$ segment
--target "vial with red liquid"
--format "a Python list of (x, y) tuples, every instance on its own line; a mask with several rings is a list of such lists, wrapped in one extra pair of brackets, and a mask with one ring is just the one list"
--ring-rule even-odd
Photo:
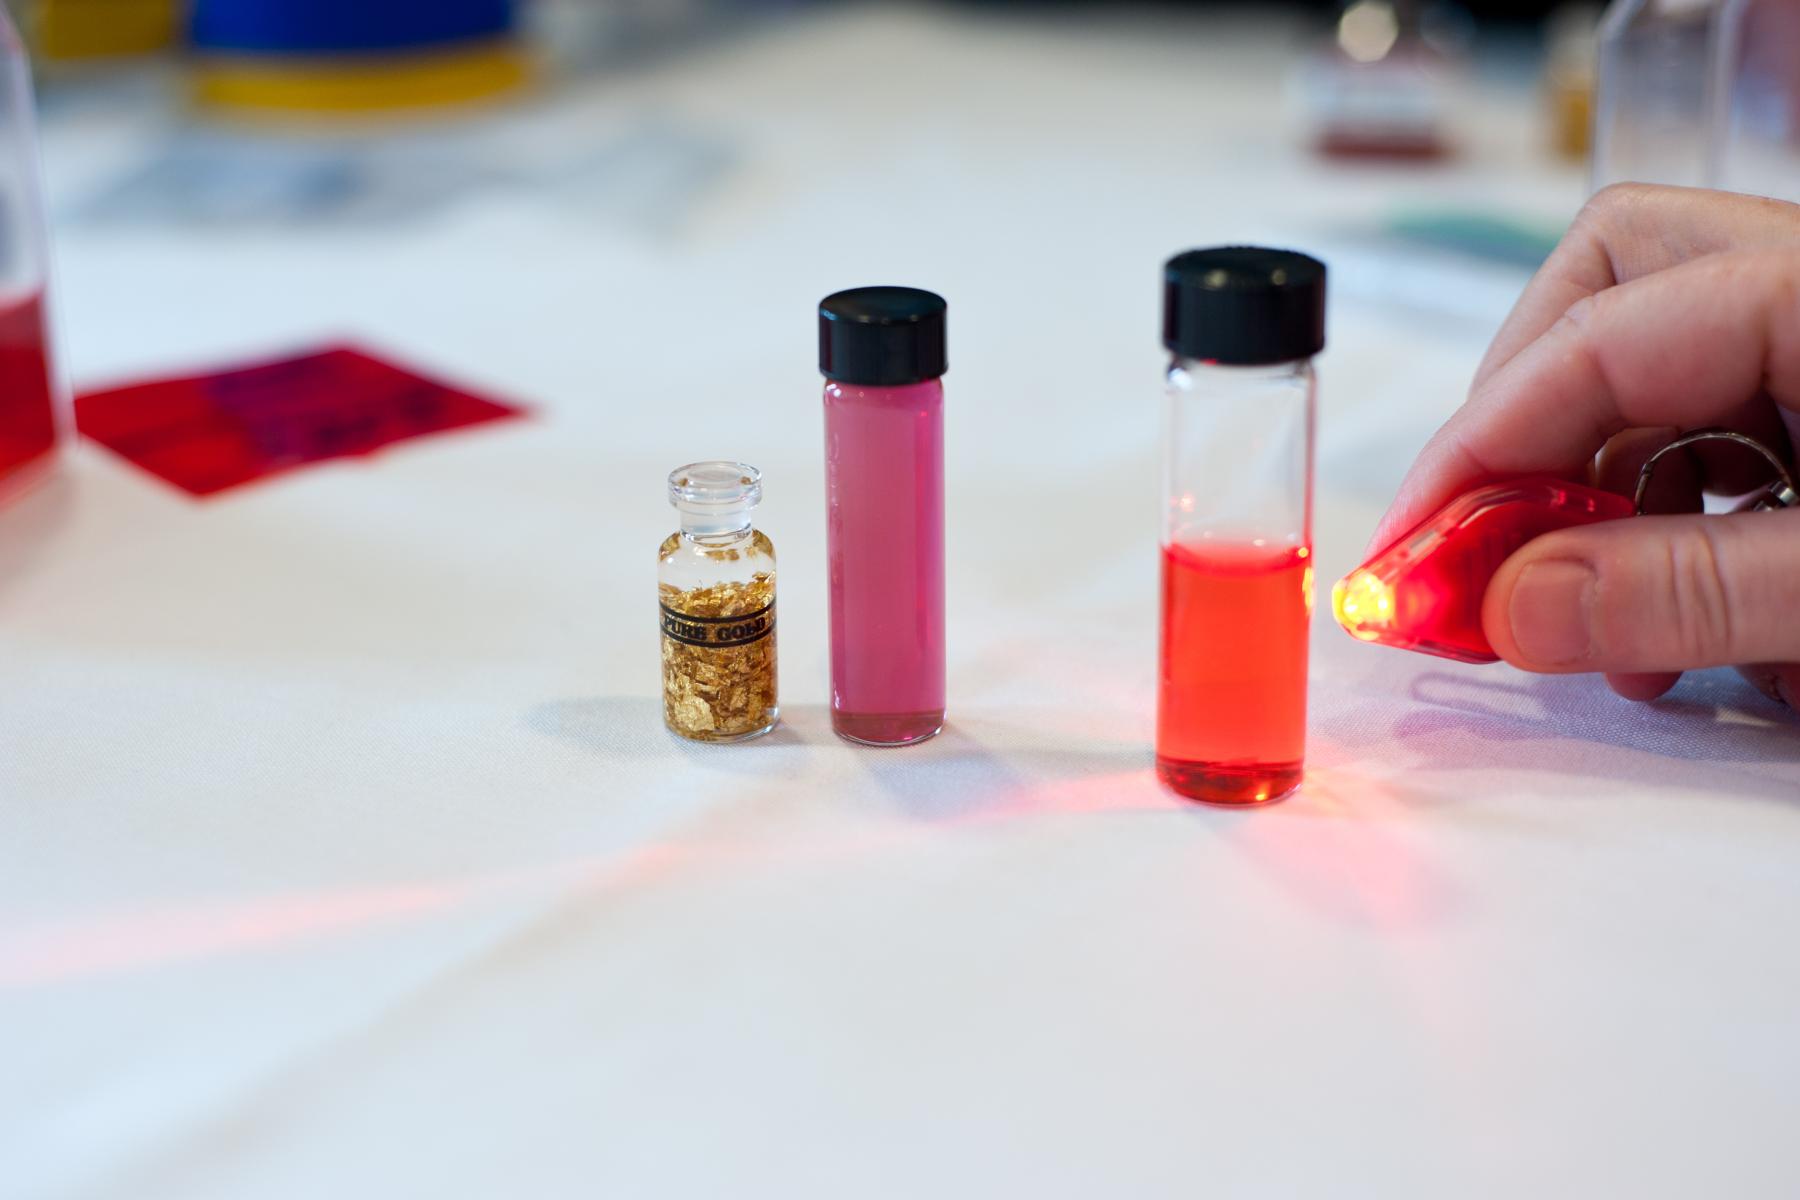
[(58, 436), (57, 388), (51, 367), (43, 298), (47, 273), (47, 254), (29, 63), (15, 28), (0, 7), (0, 501), (41, 476), (51, 463)]
[(1156, 753), (1158, 775), (1173, 791), (1197, 801), (1234, 806), (1268, 803), (1291, 793), (1303, 779), (1310, 618), (1313, 586), (1311, 535), (1315, 377), (1311, 359), (1324, 345), (1325, 267), (1306, 254), (1250, 246), (1193, 250), (1170, 259), (1164, 270), (1164, 344), (1173, 356), (1166, 375), (1161, 631)]
[(864, 287), (829, 295), (819, 307), (820, 366), (824, 383), (832, 725), (839, 737), (864, 745), (901, 746), (921, 742), (941, 731), (946, 708), (943, 391), (941, 377), (946, 371), (946, 301), (932, 292), (906, 287)]

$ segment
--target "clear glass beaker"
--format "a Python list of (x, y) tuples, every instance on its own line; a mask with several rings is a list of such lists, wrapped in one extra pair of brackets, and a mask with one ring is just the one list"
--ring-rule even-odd
[(1713, 104), (1715, 187), (1800, 202), (1800, 0), (1728, 0), (1719, 24)]
[(1598, 44), (1597, 88), (1590, 184), (1593, 191), (1624, 181), (1704, 187), (1712, 182), (1710, 102), (1716, 66), (1715, 39), (1722, 6), (1709, 0), (1615, 0), (1601, 22)]

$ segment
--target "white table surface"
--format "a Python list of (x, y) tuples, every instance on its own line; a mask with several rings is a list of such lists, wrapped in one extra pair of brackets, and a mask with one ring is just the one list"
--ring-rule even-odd
[[(1319, 466), (1320, 578), (1349, 568), (1411, 454), (1454, 404), (1522, 275), (1384, 249), (1361, 232), (1399, 208), (1466, 204), (1562, 222), (1581, 200), (1580, 176), (1540, 158), (1525, 92), (1472, 121), (1468, 154), (1445, 168), (1341, 168), (1302, 155), (1281, 102), (1285, 37), (1214, 20), (997, 18), (883, 8), (824, 17), (591, 83), (455, 134), (541, 174), (589, 145), (617, 146), (649, 195), (496, 178), (410, 221), (282, 227), (86, 220), (79, 202), (168, 132), (167, 117), (68, 103), (48, 123), (66, 359), (77, 384), (217, 365), (342, 334), (535, 407), (535, 420), (417, 442), (197, 503), (93, 448), (0, 518), (0, 1197), (59, 1197), (1792, 1195), (1800, 1113), (1800, 739), (1788, 715), (1720, 673), (1694, 677), (1658, 706), (1629, 706), (1589, 678), (1534, 678), (1353, 644), (1318, 614), (1307, 786), (1281, 807), (1237, 814), (1175, 802), (1152, 779), (1158, 262), (1187, 245), (1260, 238), (1319, 250), (1335, 269)], [(811, 307), (828, 290), (872, 280), (928, 284), (950, 297), (950, 728), (927, 746), (879, 753), (835, 742), (826, 719), (822, 479)], [(742, 748), (691, 747), (660, 728), (652, 592), (668, 468), (713, 455), (754, 461), (768, 477), (762, 522), (781, 554), (783, 728)]]

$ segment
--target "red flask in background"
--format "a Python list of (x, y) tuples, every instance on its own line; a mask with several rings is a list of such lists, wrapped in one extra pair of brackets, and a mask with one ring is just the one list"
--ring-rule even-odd
[(21, 297), (0, 297), (0, 488), (26, 481), (37, 466), (46, 462), (56, 443), (57, 430), (41, 296), (34, 294)]
[(0, 7), (0, 500), (39, 476), (52, 460), (58, 436), (60, 400), (49, 354), (44, 300), (47, 254), (36, 138), (36, 122), (28, 60), (14, 25)]

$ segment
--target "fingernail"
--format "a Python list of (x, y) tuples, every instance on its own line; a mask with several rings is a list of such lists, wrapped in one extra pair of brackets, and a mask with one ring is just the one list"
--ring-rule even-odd
[(1521, 654), (1533, 664), (1545, 666), (1569, 665), (1587, 658), (1592, 652), (1591, 613), (1596, 575), (1586, 562), (1553, 559), (1532, 563), (1523, 570), (1514, 585), (1508, 612), (1513, 638)]

